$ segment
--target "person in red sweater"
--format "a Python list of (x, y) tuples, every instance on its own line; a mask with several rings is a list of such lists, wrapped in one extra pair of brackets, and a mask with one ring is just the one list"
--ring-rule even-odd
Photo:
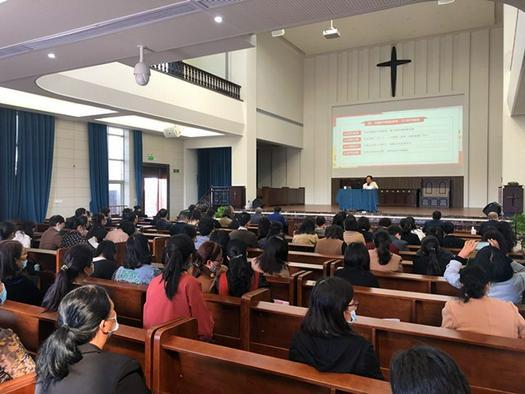
[(173, 320), (179, 317), (192, 317), (197, 319), (199, 337), (203, 339), (211, 339), (213, 335), (214, 320), (204, 300), (200, 283), (191, 273), (192, 265), (195, 255), (195, 249), (193, 241), (186, 235), (173, 235), (168, 241), (166, 247), (167, 262), (163, 274), (153, 278), (148, 287), (146, 297), (146, 302), (144, 306), (143, 323), (145, 329)]

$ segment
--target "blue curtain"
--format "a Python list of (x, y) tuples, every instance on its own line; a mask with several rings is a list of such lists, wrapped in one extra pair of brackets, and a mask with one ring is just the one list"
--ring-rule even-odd
[(208, 191), (211, 186), (231, 186), (231, 147), (225, 148), (197, 149), (198, 169), (198, 196), (200, 200)]
[(98, 213), (103, 208), (108, 207), (109, 203), (109, 187), (108, 152), (107, 126), (88, 122), (89, 159), (90, 181), (91, 197), (90, 208), (91, 212)]
[(16, 141), (16, 110), (4, 108), (0, 108), (0, 134), (1, 138), (0, 149), (0, 220), (8, 220), (14, 218), (15, 186), (15, 163)]
[(133, 140), (134, 171), (135, 175), (135, 188), (137, 201), (137, 205), (142, 205), (143, 197), (143, 177), (142, 173), (143, 159), (143, 148), (142, 131), (136, 130), (132, 130)]
[(18, 111), (18, 157), (15, 184), (16, 207), (14, 217), (23, 220), (28, 220), (40, 223), (44, 221), (47, 211), (50, 192), (53, 161), (53, 154), (55, 134), (55, 118), (52, 116), (22, 111)]

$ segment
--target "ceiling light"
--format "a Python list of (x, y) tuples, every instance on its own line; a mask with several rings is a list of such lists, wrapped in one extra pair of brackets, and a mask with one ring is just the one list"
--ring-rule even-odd
[(340, 34), (337, 28), (335, 28), (333, 24), (333, 20), (331, 20), (330, 23), (330, 28), (326, 30), (323, 31), (323, 36), (327, 39), (333, 39), (340, 38)]
[(220, 24), (221, 23), (223, 22), (223, 17), (218, 15), (219, 16), (215, 16), (214, 19), (215, 22)]
[(0, 4), (5, 2), (8, 0), (0, 0)]
[(279, 29), (271, 32), (272, 37), (275, 38), (281, 37), (285, 35), (285, 29)]
[(173, 136), (180, 136), (193, 138), (198, 137), (219, 136), (224, 134), (216, 132), (201, 129), (192, 127), (181, 126), (176, 124), (159, 120), (136, 115), (128, 115), (124, 116), (107, 117), (98, 119), (96, 121), (134, 128), (148, 130), (163, 133), (167, 130), (172, 130), (176, 129), (178, 132), (173, 134)]
[(51, 52), (52, 53), (49, 53), (48, 52), (47, 57), (51, 59), (55, 59), (56, 57), (56, 55), (55, 54)]
[(450, 4), (455, 2), (455, 0), (439, 0), (437, 1), (438, 5), (445, 5)]
[(0, 103), (11, 106), (36, 110), (44, 112), (54, 113), (74, 117), (82, 117), (95, 116), (115, 113), (117, 112), (106, 108), (97, 107), (58, 99), (12, 89), (0, 87)]

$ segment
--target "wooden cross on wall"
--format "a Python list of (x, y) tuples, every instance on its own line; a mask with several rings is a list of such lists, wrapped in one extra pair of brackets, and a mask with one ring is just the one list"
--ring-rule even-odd
[(412, 60), (408, 59), (403, 59), (397, 60), (397, 53), (396, 48), (397, 47), (393, 46), (391, 52), (391, 57), (390, 61), (385, 62), (377, 64), (377, 67), (390, 67), (391, 73), (391, 85), (392, 97), (396, 96), (397, 72), (397, 67), (406, 64), (411, 63)]

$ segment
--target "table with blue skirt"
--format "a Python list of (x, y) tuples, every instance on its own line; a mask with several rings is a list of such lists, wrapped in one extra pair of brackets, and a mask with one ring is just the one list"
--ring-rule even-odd
[(336, 202), (338, 203), (341, 210), (349, 210), (373, 212), (377, 212), (378, 200), (378, 189), (341, 189), (337, 191)]

